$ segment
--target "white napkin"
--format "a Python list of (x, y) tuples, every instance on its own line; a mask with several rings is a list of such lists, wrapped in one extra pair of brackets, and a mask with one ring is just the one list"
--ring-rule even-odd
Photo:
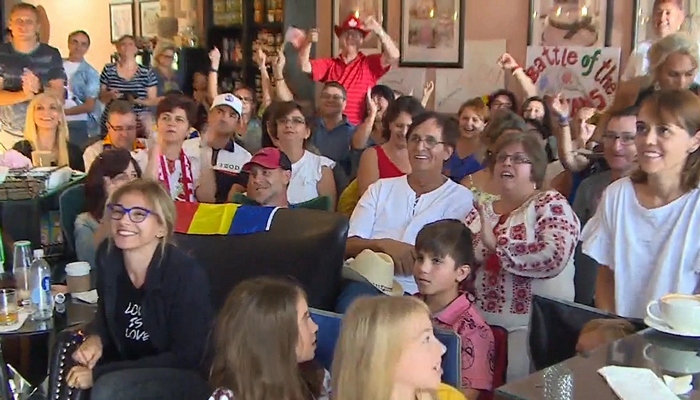
[(74, 298), (90, 304), (96, 304), (98, 300), (98, 296), (96, 288), (92, 290), (85, 292), (70, 293), (72, 294), (70, 295)]
[(678, 398), (664, 383), (654, 372), (646, 368), (639, 368), (615, 366), (606, 366), (597, 371), (604, 377), (611, 388), (621, 400), (634, 400), (643, 399), (666, 400), (678, 400)]
[(17, 330), (20, 329), (29, 316), (29, 313), (25, 311), (20, 311), (18, 315), (18, 320), (15, 324), (9, 325), (0, 326), (0, 333), (12, 332)]

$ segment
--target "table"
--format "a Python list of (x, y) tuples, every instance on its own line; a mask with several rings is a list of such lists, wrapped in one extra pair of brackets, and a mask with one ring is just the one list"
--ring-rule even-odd
[(13, 259), (13, 241), (26, 240), (32, 241), (33, 248), (39, 248), (42, 243), (41, 221), (43, 216), (50, 211), (59, 211), (59, 199), (61, 194), (70, 187), (80, 183), (84, 180), (85, 175), (73, 175), (70, 181), (34, 199), (0, 201), (0, 226), (2, 230), (2, 242), (5, 254), (5, 271), (11, 271)]
[(521, 380), (504, 385), (496, 390), (496, 399), (519, 399), (598, 400), (619, 400), (597, 370), (608, 365), (613, 365), (649, 368), (659, 376), (666, 375), (674, 376), (693, 375), (693, 391), (682, 398), (692, 400), (700, 400), (700, 339), (678, 337), (648, 329), (600, 348), (585, 356), (578, 356), (533, 374)]
[[(4, 360), (11, 365), (34, 387), (39, 386), (46, 378), (48, 374), (50, 352), (54, 341), (53, 335), (71, 327), (89, 322), (92, 320), (97, 309), (96, 305), (88, 304), (67, 297), (64, 312), (55, 312), (53, 319), (44, 321), (33, 321), (29, 317), (18, 331), (0, 333), (2, 340), (2, 349)], [(57, 310), (62, 309), (57, 306)]]

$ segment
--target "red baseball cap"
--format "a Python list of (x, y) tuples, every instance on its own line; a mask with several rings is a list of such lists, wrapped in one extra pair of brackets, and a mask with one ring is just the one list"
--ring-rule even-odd
[(344, 32), (350, 29), (354, 29), (357, 30), (363, 34), (363, 36), (367, 36), (370, 32), (364, 29), (364, 25), (361, 20), (352, 13), (341, 23), (343, 24), (334, 26), (335, 33), (338, 37)]
[(250, 161), (243, 165), (242, 172), (250, 172), (253, 165), (258, 165), (266, 169), (276, 169), (280, 168), (284, 170), (291, 171), (292, 167), (292, 164), (287, 155), (277, 148), (271, 147), (266, 147), (261, 149), (252, 157)]

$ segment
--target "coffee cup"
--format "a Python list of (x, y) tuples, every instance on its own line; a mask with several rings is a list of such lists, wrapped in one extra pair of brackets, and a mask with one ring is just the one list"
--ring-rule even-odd
[(650, 302), (647, 307), (647, 316), (654, 321), (669, 326), (680, 333), (693, 335), (694, 334), (700, 335), (700, 296), (679, 294), (668, 294), (655, 301)]
[(90, 263), (80, 261), (67, 264), (66, 269), (67, 278), (66, 280), (68, 292), (73, 293), (87, 292), (91, 290)]
[(700, 356), (697, 355), (697, 351), (693, 348), (672, 348), (663, 346), (656, 344), (647, 344), (643, 351), (644, 358), (652, 362), (666, 371), (676, 374), (695, 374), (700, 373)]
[(52, 161), (53, 163), (54, 157), (53, 152), (47, 151), (36, 150), (31, 152), (32, 159), (32, 163), (34, 167), (48, 167), (52, 166)]

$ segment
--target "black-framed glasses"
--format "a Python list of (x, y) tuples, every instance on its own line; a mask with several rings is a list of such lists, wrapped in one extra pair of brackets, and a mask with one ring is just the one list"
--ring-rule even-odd
[(433, 149), (435, 147), (440, 144), (444, 144), (445, 142), (439, 140), (432, 136), (428, 136), (422, 137), (417, 134), (413, 134), (408, 137), (408, 142), (417, 145), (421, 142), (424, 142), (426, 147), (429, 149)]
[(613, 144), (619, 139), (621, 143), (626, 146), (633, 145), (636, 137), (636, 133), (626, 132), (620, 134), (612, 132), (605, 132), (603, 135), (603, 140), (612, 144)]
[(279, 118), (276, 120), (277, 124), (285, 126), (289, 123), (290, 123), (294, 126), (296, 126), (306, 124), (306, 122), (305, 118), (301, 117), (292, 117), (290, 118)]
[(116, 126), (109, 123), (107, 123), (107, 126), (117, 133), (127, 132), (131, 132), (136, 131), (137, 127), (136, 125), (122, 126)]
[(345, 100), (345, 97), (341, 95), (335, 95), (328, 93), (323, 93), (319, 96), (324, 100), (328, 100), (341, 101)]
[(510, 159), (513, 164), (521, 165), (522, 164), (531, 164), (531, 161), (526, 154), (522, 153), (509, 154), (503, 153), (498, 153), (495, 160), (499, 163), (503, 163), (507, 160)]
[(107, 208), (110, 212), (110, 218), (117, 221), (122, 219), (127, 214), (131, 222), (136, 223), (140, 223), (144, 221), (149, 215), (156, 215), (156, 213), (148, 209), (142, 207), (134, 206), (136, 207), (127, 208), (120, 204), (108, 204)]

